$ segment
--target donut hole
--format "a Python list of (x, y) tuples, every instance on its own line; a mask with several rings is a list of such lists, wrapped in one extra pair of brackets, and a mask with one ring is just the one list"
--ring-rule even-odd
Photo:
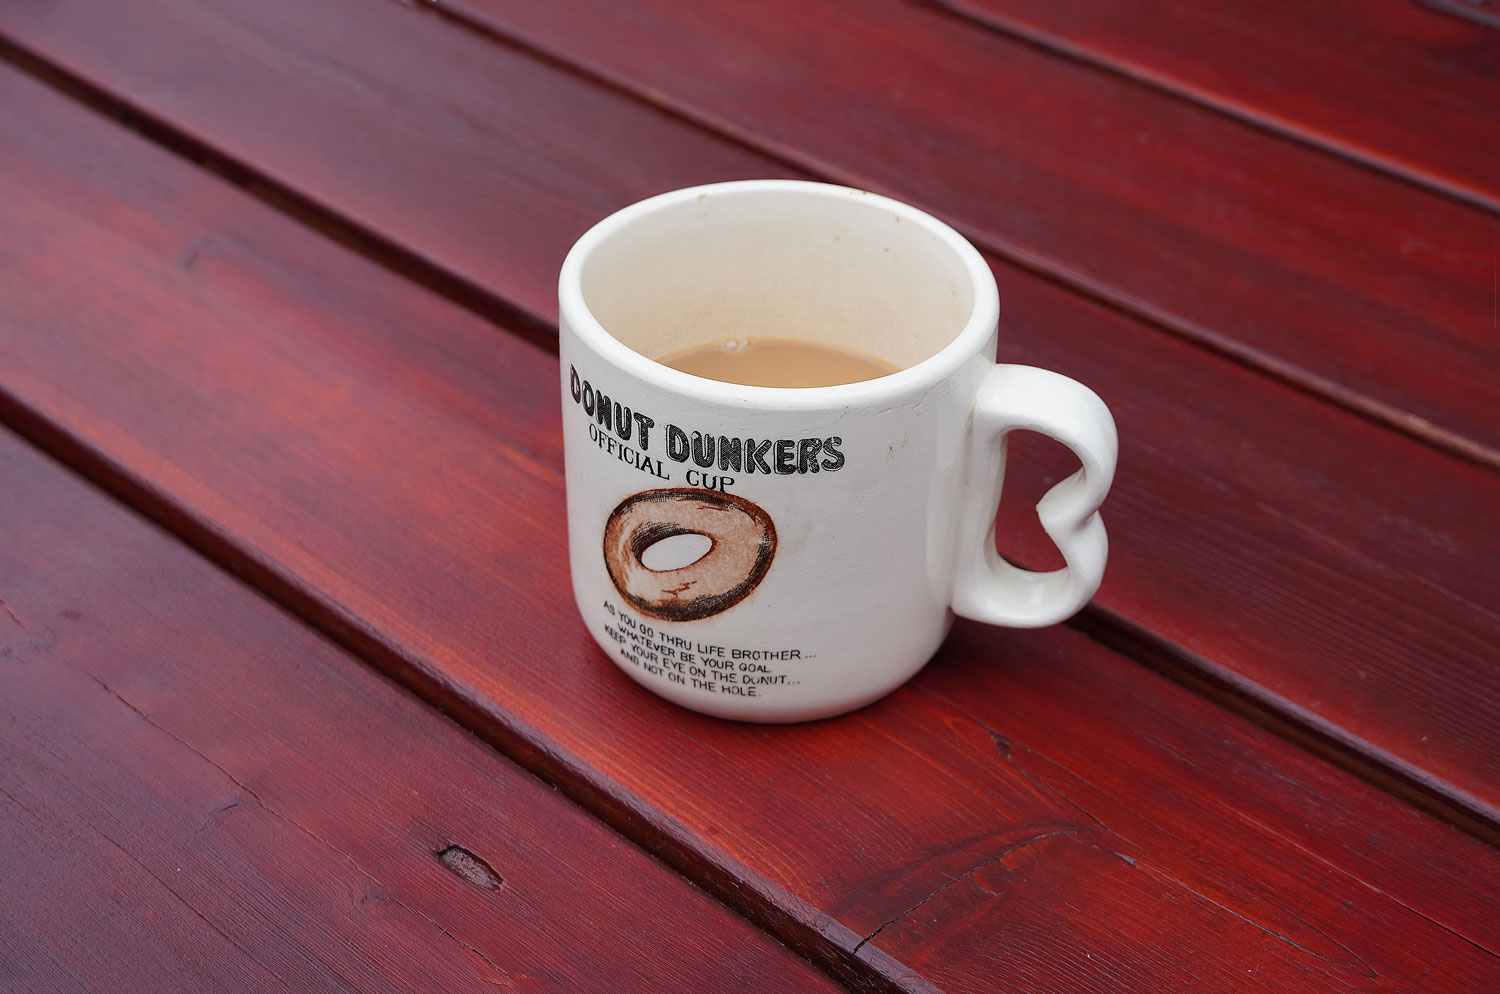
[[(711, 537), (701, 533), (687, 530), (666, 529), (664, 534), (637, 534), (632, 543), (632, 552), (643, 567), (654, 572), (668, 572), (685, 568), (698, 562), (712, 550), (714, 543)], [(650, 532), (644, 527), (640, 532)]]

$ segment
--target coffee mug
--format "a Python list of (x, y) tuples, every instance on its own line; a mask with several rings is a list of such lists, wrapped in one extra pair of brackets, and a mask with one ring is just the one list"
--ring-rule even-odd
[[(1098, 510), (1113, 478), (1118, 443), (1111, 414), (1093, 391), (1058, 373), (996, 362), (998, 297), (993, 276), (980, 254), (950, 227), (914, 208), (864, 191), (806, 181), (727, 182), (666, 193), (625, 208), (590, 229), (567, 255), (560, 277), (562, 402), (571, 575), (578, 607), (599, 646), (632, 679), (680, 705), (727, 718), (773, 722), (817, 719), (862, 707), (902, 685), (935, 654), (957, 615), (999, 625), (1031, 628), (1061, 621), (1085, 605), (1101, 581), (1108, 545)], [(1036, 510), (1066, 565), (1049, 573), (1021, 570), (997, 555), (994, 530), (1009, 431), (1038, 431), (1069, 446), (1083, 466), (1044, 495)], [(713, 343), (752, 341), (759, 336), (788, 346), (872, 356), (894, 371), (865, 380), (810, 387), (747, 385), (696, 376), (657, 361)]]

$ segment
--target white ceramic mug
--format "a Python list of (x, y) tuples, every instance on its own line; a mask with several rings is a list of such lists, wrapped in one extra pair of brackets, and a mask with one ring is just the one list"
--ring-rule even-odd
[[(578, 241), (563, 264), (560, 281), (562, 390), (571, 571), (578, 608), (601, 647), (633, 680), (686, 707), (729, 718), (785, 722), (825, 717), (861, 707), (906, 682), (936, 652), (957, 614), (998, 625), (1033, 627), (1061, 621), (1083, 606), (1100, 584), (1108, 545), (1098, 509), (1110, 487), (1116, 460), (1116, 430), (1107, 408), (1089, 388), (1049, 370), (996, 363), (998, 300), (994, 278), (979, 253), (950, 227), (911, 207), (860, 190), (796, 181), (747, 181), (680, 190), (637, 203), (600, 222)], [(867, 381), (809, 389), (744, 386), (688, 375), (653, 360), (687, 348), (747, 333), (855, 348), (898, 366), (899, 371)], [(1047, 492), (1037, 512), (1067, 565), (1053, 572), (1025, 572), (996, 555), (993, 524), (1000, 495), (1008, 431), (1035, 430), (1065, 443), (1083, 467)]]

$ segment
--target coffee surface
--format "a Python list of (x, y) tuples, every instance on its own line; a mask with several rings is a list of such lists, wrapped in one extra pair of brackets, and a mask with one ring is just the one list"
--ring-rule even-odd
[(811, 341), (762, 337), (720, 339), (657, 359), (669, 367), (698, 376), (738, 384), (774, 387), (817, 387), (864, 381), (899, 371), (898, 367), (870, 355), (851, 349)]

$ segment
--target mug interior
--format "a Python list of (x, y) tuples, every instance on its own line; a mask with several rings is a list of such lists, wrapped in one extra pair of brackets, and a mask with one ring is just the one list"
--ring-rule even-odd
[(589, 255), (579, 277), (584, 304), (607, 333), (640, 355), (654, 359), (727, 338), (759, 337), (801, 340), (858, 350), (904, 369), (935, 355), (957, 337), (969, 320), (975, 304), (974, 287), (964, 259), (926, 216), (862, 192), (839, 187), (740, 189), (711, 187), (624, 220), (607, 232)]

